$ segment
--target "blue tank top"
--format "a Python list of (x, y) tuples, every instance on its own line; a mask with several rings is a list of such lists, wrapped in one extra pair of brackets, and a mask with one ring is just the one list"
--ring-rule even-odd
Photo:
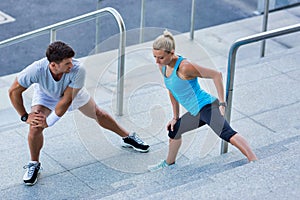
[(172, 94), (177, 101), (179, 103), (189, 112), (194, 116), (196, 116), (199, 112), (205, 105), (210, 104), (216, 100), (216, 97), (213, 96), (209, 94), (202, 89), (201, 88), (197, 77), (193, 79), (189, 80), (184, 80), (179, 77), (178, 78), (177, 71), (180, 64), (183, 59), (180, 55), (179, 57), (175, 64), (172, 74), (168, 77), (166, 77), (166, 66), (163, 66), (162, 71), (164, 77), (164, 81), (167, 88)]

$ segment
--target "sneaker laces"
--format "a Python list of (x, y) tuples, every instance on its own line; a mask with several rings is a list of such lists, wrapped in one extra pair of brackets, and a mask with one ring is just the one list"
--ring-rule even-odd
[(23, 166), (23, 169), (28, 169), (28, 173), (27, 171), (28, 175), (28, 176), (32, 176), (34, 172), (36, 167), (37, 167), (37, 164), (33, 163), (29, 163), (28, 165)]
[(164, 160), (160, 162), (157, 166), (158, 167), (162, 167), (163, 168), (167, 166), (169, 166), (169, 164), (167, 164), (166, 160)]
[(155, 165), (152, 165), (147, 168), (151, 171), (155, 171), (161, 169), (162, 169), (169, 166), (169, 164), (165, 161), (167, 160), (162, 160), (161, 162)]
[(131, 137), (139, 144), (143, 144), (144, 142), (135, 134), (137, 133), (133, 133), (132, 137), (131, 135), (130, 137)]

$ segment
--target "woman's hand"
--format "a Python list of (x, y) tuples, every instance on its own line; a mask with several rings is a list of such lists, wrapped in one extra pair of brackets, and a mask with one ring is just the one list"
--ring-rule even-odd
[(168, 122), (167, 127), (168, 132), (170, 129), (170, 131), (174, 131), (174, 126), (176, 123), (178, 119), (174, 118)]
[(219, 108), (221, 115), (224, 116), (225, 114), (225, 106), (220, 105)]

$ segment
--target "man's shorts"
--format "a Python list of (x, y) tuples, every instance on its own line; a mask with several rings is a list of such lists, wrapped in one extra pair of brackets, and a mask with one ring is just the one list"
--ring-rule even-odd
[[(34, 91), (32, 101), (32, 106), (39, 105), (45, 106), (51, 110), (55, 110), (55, 108), (60, 99), (51, 97), (40, 90), (40, 89), (36, 84), (34, 87)], [(87, 88), (82, 88), (78, 93), (74, 99), (73, 99), (72, 103), (68, 109), (68, 111), (76, 110), (77, 109), (87, 104), (90, 99), (90, 95), (86, 89)]]
[(174, 126), (174, 130), (173, 131), (169, 130), (169, 137), (173, 139), (179, 139), (183, 133), (193, 130), (206, 124), (209, 125), (218, 136), (228, 142), (229, 142), (230, 138), (237, 133), (235, 130), (233, 130), (225, 119), (221, 114), (219, 108), (219, 101), (217, 100), (210, 104), (204, 106), (196, 116), (191, 115), (189, 112), (185, 113), (181, 118), (180, 117)]

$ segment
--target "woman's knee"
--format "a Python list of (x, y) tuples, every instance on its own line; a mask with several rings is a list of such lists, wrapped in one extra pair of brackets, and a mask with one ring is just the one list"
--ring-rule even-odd
[(229, 132), (225, 133), (221, 133), (219, 137), (227, 142), (232, 143), (231, 140), (235, 140), (233, 139), (237, 134), (237, 132), (232, 132), (228, 133)]
[(169, 131), (168, 135), (169, 137), (169, 139), (174, 140), (182, 139), (181, 138), (181, 134), (176, 131)]

